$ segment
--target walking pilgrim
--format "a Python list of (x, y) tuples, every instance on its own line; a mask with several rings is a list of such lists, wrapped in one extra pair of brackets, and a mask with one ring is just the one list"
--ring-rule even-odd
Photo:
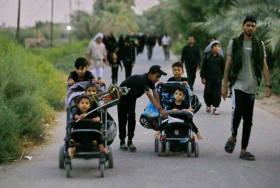
[(94, 77), (98, 78), (100, 81), (103, 75), (104, 64), (108, 65), (107, 54), (106, 48), (103, 42), (102, 43), (104, 36), (102, 33), (98, 33), (89, 44), (87, 52), (87, 58), (89, 65), (89, 69), (92, 73)]

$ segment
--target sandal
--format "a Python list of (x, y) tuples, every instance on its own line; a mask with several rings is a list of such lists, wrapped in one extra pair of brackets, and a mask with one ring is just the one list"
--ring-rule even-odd
[(253, 155), (249, 152), (245, 152), (244, 154), (239, 156), (239, 158), (250, 161), (255, 161), (255, 159), (254, 155)]
[(237, 142), (233, 142), (227, 141), (226, 145), (225, 146), (225, 151), (228, 153), (233, 153), (236, 143)]

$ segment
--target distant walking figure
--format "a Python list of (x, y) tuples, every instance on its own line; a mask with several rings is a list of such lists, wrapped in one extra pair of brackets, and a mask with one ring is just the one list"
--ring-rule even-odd
[(147, 39), (146, 44), (148, 52), (148, 58), (150, 61), (151, 57), (152, 59), (153, 49), (156, 43), (156, 39), (153, 34), (150, 34)]
[(169, 53), (170, 49), (170, 38), (167, 33), (166, 33), (164, 37), (162, 38), (161, 42), (162, 44), (165, 57), (165, 60), (169, 60), (170, 58), (170, 51)]
[(182, 51), (181, 62), (186, 64), (185, 65), (186, 69), (188, 78), (188, 82), (190, 86), (191, 90), (193, 90), (193, 85), (195, 81), (196, 76), (196, 72), (199, 68), (200, 70), (200, 51), (198, 47), (198, 46), (195, 45), (195, 40), (193, 36), (190, 36), (188, 39), (188, 45), (184, 47)]
[(132, 73), (132, 68), (134, 67), (135, 63), (135, 58), (136, 54), (135, 47), (134, 43), (131, 41), (129, 36), (128, 35), (125, 39), (123, 51), (123, 64), (125, 68), (125, 77), (128, 78)]
[[(96, 78), (97, 76), (100, 81), (103, 75), (104, 63), (107, 65), (108, 65), (107, 58), (107, 52), (104, 43), (102, 43), (103, 37), (105, 36), (101, 33), (98, 33), (89, 44), (87, 52), (87, 58), (89, 65), (89, 69)], [(105, 63), (104, 61), (105, 59)]]

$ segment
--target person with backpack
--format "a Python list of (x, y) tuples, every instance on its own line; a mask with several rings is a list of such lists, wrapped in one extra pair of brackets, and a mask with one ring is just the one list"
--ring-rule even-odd
[(207, 51), (204, 56), (202, 63), (201, 71), (200, 74), (201, 78), (201, 82), (205, 85), (204, 94), (204, 98), (206, 105), (206, 111), (207, 113), (211, 113), (211, 106), (213, 106), (213, 114), (215, 115), (219, 115), (218, 108), (220, 104), (221, 100), (221, 96), (222, 82), (224, 71), (225, 65), (225, 61), (222, 55), (219, 54), (220, 43), (216, 40), (215, 40), (210, 43), (211, 51)]
[(243, 128), (240, 157), (242, 159), (251, 161), (255, 161), (255, 156), (248, 152), (247, 149), (251, 132), (255, 97), (262, 78), (262, 72), (265, 78), (266, 88), (266, 97), (271, 97), (271, 88), (268, 67), (266, 61), (266, 56), (265, 47), (262, 41), (254, 35), (256, 28), (256, 17), (248, 16), (244, 19), (242, 27), (243, 31), (239, 37), (235, 38), (229, 42), (227, 54), (227, 59), (225, 67), (222, 93), (222, 97), (225, 99), (228, 93), (228, 81), (230, 82), (229, 87), (232, 92), (232, 125), (231, 129), (232, 133), (224, 148), (227, 153), (233, 153), (237, 139), (238, 128), (242, 118), (243, 118)]

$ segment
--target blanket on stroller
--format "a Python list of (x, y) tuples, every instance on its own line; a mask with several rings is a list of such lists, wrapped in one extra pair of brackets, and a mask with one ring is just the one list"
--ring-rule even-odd
[[(191, 91), (188, 85), (183, 85), (182, 82), (167, 82), (162, 84), (158, 84), (156, 87), (157, 92), (159, 96), (161, 104), (165, 110), (166, 109), (168, 108), (167, 104), (174, 100), (174, 89), (178, 86), (183, 86), (185, 87), (187, 92), (184, 101), (189, 104), (194, 109), (194, 113), (195, 113), (200, 109), (202, 105), (197, 96), (191, 93)], [(159, 112), (153, 104), (149, 101), (148, 105), (144, 110), (144, 111), (140, 117), (139, 121), (142, 126), (148, 129), (151, 129), (158, 130), (158, 122)]]

